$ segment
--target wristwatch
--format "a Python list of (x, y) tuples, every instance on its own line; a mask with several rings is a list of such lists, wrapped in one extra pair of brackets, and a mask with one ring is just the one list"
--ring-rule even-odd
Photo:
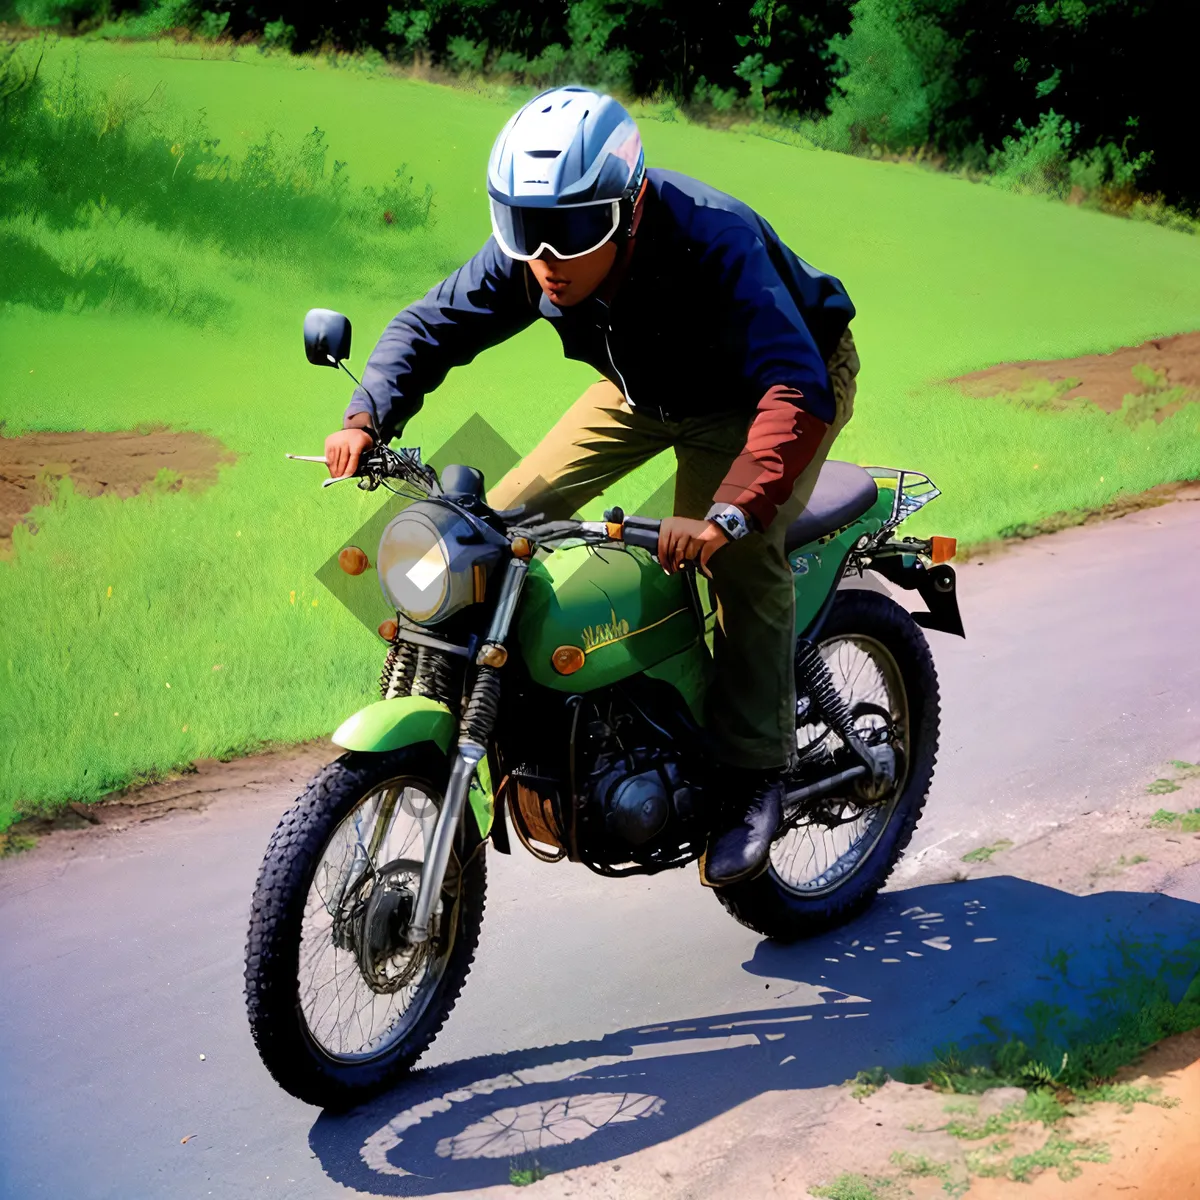
[(753, 528), (743, 511), (735, 505), (725, 504), (714, 504), (706, 515), (706, 519), (717, 525), (726, 535), (731, 540), (738, 540), (753, 532)]

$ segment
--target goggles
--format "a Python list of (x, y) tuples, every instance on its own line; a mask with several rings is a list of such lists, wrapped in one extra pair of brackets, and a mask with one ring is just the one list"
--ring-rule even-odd
[(612, 238), (619, 226), (621, 209), (619, 201), (550, 208), (521, 207), (504, 204), (489, 197), (493, 233), (502, 251), (511, 258), (523, 261), (532, 261), (548, 251), (561, 261), (583, 256), (597, 249)]

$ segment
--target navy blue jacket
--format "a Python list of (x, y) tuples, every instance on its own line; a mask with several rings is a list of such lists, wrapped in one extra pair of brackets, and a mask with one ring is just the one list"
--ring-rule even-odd
[[(551, 322), (561, 338), (565, 356), (586, 362), (621, 388), (632, 408), (675, 419), (736, 408), (752, 413), (763, 394), (779, 384), (802, 393), (804, 408), (828, 424), (834, 417), (825, 363), (856, 311), (839, 280), (808, 265), (788, 249), (766, 221), (742, 202), (677, 172), (650, 169), (643, 214), (629, 270), (609, 308), (594, 298), (559, 310), (541, 292), (524, 263), (506, 257), (491, 237), (473, 258), (390, 322), (365, 366), (363, 382), (374, 396), (385, 436), (394, 437), (451, 370), (519, 332), (540, 317)], [(371, 411), (367, 396), (358, 388), (346, 413)]]

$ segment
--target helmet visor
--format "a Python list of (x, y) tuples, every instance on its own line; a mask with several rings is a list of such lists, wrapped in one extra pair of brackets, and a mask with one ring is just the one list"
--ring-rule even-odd
[(511, 258), (526, 261), (534, 260), (547, 251), (560, 260), (576, 258), (596, 250), (610, 239), (617, 230), (620, 217), (619, 201), (594, 204), (553, 208), (518, 207), (499, 203), (493, 197), (490, 201), (493, 233), (502, 251)]

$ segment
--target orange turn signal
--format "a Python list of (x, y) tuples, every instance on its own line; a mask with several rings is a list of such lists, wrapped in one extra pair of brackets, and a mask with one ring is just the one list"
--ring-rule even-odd
[(529, 558), (532, 552), (532, 545), (524, 536), (518, 536), (513, 539), (511, 543), (511, 549), (514, 556), (520, 559), (525, 559)]
[(949, 561), (955, 557), (956, 551), (956, 539), (943, 536), (934, 536), (930, 538), (931, 546), (931, 560), (935, 566)]
[(571, 645), (564, 645), (559, 647), (553, 652), (551, 660), (553, 668), (560, 674), (567, 675), (574, 673), (583, 667), (586, 661), (585, 653), (581, 648)]
[(487, 583), (486, 570), (482, 564), (477, 563), (473, 565), (473, 589), (474, 599), (477, 604), (485, 600), (486, 594)]
[(395, 642), (398, 630), (398, 622), (393, 619), (387, 619), (378, 626), (378, 633), (386, 642)]
[(481, 648), (476, 657), (476, 665), (485, 665), (497, 669), (504, 666), (508, 657), (508, 652), (506, 648), (489, 642)]
[(350, 575), (355, 576), (361, 575), (370, 564), (366, 552), (355, 546), (349, 546), (340, 551), (338, 558), (339, 565), (343, 571)]

